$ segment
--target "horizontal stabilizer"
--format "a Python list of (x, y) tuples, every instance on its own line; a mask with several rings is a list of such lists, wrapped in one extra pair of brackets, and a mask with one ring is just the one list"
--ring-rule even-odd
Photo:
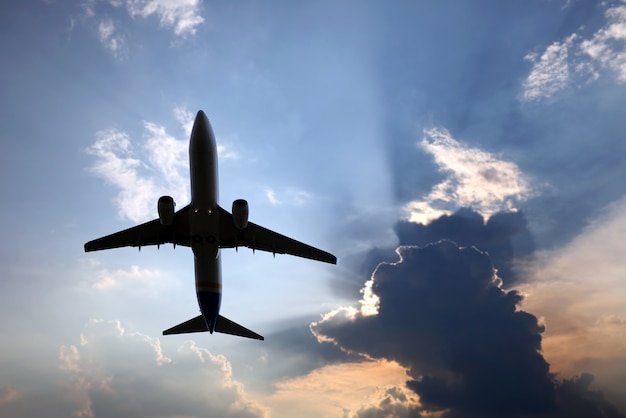
[(264, 340), (264, 337), (234, 322), (220, 315), (219, 315), (216, 323), (215, 330), (217, 332), (229, 334), (244, 337), (261, 340)]
[(163, 330), (163, 335), (179, 334), (184, 333), (207, 332), (208, 328), (204, 319), (202, 315), (196, 317), (173, 327), (164, 331)]
[[(217, 332), (255, 339), (264, 340), (264, 337), (220, 315), (219, 314), (216, 324), (215, 331)], [(201, 315), (182, 323), (164, 331), (163, 330), (163, 335), (167, 335), (187, 333), (204, 332), (208, 331), (208, 328), (202, 315)]]

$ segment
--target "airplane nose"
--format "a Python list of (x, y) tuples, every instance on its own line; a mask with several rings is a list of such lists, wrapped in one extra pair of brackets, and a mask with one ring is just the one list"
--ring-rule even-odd
[(190, 151), (197, 153), (203, 153), (212, 152), (214, 147), (215, 139), (211, 125), (205, 113), (201, 110), (199, 110), (195, 118), (191, 134)]
[(208, 119), (206, 115), (203, 110), (199, 110), (197, 113), (195, 120), (196, 124), (197, 123), (200, 121), (205, 121)]

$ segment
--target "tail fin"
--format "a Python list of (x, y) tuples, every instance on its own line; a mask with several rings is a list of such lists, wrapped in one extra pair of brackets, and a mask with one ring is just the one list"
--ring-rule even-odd
[[(264, 337), (220, 315), (219, 314), (216, 324), (215, 331), (217, 332), (255, 339), (264, 340)], [(199, 316), (182, 323), (164, 331), (163, 330), (163, 335), (168, 335), (186, 333), (204, 332), (209, 330), (202, 315)]]

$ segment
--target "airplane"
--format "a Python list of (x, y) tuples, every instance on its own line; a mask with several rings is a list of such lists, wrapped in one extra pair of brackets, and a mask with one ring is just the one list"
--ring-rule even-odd
[(86, 252), (130, 246), (139, 248), (150, 245), (173, 244), (191, 247), (194, 257), (196, 294), (201, 314), (185, 322), (163, 331), (163, 335), (200, 332), (217, 332), (255, 339), (264, 340), (262, 336), (220, 315), (221, 293), (222, 287), (220, 249), (244, 247), (280, 254), (288, 254), (333, 264), (338, 262), (334, 255), (267, 229), (248, 221), (249, 209), (246, 199), (237, 199), (232, 203), (232, 214), (218, 205), (218, 157), (215, 137), (210, 122), (201, 109), (196, 115), (190, 138), (189, 153), (191, 191), (191, 202), (175, 213), (175, 202), (171, 196), (163, 196), (158, 199), (157, 205), (158, 219), (88, 242), (83, 246)]

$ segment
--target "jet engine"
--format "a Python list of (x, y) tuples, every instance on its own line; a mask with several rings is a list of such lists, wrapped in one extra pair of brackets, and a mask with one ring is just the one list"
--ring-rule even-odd
[(174, 214), (175, 202), (171, 196), (161, 196), (158, 201), (158, 212), (160, 223), (165, 226), (172, 225), (174, 218)]
[(233, 202), (232, 207), (232, 211), (233, 221), (236, 228), (242, 230), (247, 227), (248, 221), (249, 210), (247, 201), (243, 199), (238, 199)]

